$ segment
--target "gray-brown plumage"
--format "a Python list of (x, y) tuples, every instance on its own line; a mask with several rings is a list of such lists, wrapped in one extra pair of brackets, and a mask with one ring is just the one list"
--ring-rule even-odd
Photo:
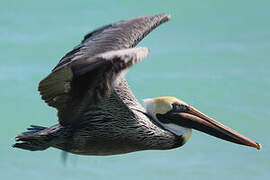
[[(16, 138), (17, 141), (24, 141), (13, 146), (33, 150), (42, 150), (52, 146), (72, 153), (98, 155), (126, 153), (128, 152), (146, 149), (166, 149), (171, 148), (179, 144), (174, 142), (175, 135), (160, 128), (151, 122), (148, 117), (144, 114), (145, 110), (138, 102), (130, 90), (124, 78), (125, 69), (129, 67), (146, 56), (148, 53), (148, 48), (132, 48), (151, 31), (164, 22), (169, 20), (170, 16), (166, 14), (157, 14), (159, 15), (141, 17), (120, 22), (102, 27), (86, 35), (81, 44), (77, 46), (63, 57), (50, 75), (40, 82), (39, 89), (42, 99), (50, 106), (57, 108), (59, 120), (59, 124), (49, 128), (43, 129), (39, 129), (35, 126), (28, 129), (31, 130)], [(170, 146), (167, 145), (168, 139), (171, 141)], [(149, 136), (144, 135), (149, 132)]]
[(181, 146), (191, 137), (191, 128), (197, 129), (217, 137), (240, 144), (261, 148), (259, 144), (235, 132), (220, 124), (178, 99), (171, 97), (163, 97), (146, 100), (146, 110), (141, 106), (132, 93), (128, 86), (124, 76), (127, 69), (147, 56), (149, 52), (147, 48), (134, 48), (134, 46), (156, 27), (170, 19), (170, 15), (164, 14), (156, 15), (141, 17), (118, 22), (98, 29), (86, 35), (81, 44), (77, 46), (63, 57), (58, 64), (48, 76), (40, 82), (38, 89), (43, 100), (50, 106), (55, 107), (58, 111), (58, 115), (59, 123), (49, 128), (37, 126), (31, 126), (28, 131), (16, 137), (17, 142), (14, 147), (30, 150), (44, 150), (50, 147), (54, 147), (69, 152), (77, 154), (94, 155), (108, 155), (119, 154), (142, 150), (153, 149), (169, 149)]

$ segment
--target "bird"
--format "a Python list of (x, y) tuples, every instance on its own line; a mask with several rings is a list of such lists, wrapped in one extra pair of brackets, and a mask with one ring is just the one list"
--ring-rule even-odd
[(260, 150), (262, 145), (229, 128), (204, 114), (190, 105), (176, 97), (166, 96), (144, 99), (145, 107), (139, 103), (129, 87), (125, 75), (128, 69), (148, 56), (150, 50), (145, 47), (135, 47), (142, 39), (158, 26), (170, 20), (171, 16), (167, 14), (156, 14), (124, 20), (101, 27), (85, 35), (83, 40), (62, 58), (48, 76), (41, 80), (38, 87), (41, 97), (48, 105), (57, 109), (58, 124), (47, 127), (32, 125), (24, 132), (15, 137), (16, 142), (12, 147), (33, 151), (42, 151), (51, 147), (67, 152), (80, 155), (92, 155), (99, 156), (123, 154), (143, 150), (166, 150), (181, 147), (191, 138), (192, 129), (197, 130), (218, 138), (235, 143), (256, 148)]

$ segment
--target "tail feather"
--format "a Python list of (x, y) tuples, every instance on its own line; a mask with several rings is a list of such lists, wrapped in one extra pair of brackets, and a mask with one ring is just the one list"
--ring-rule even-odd
[(32, 151), (43, 150), (44, 150), (51, 146), (51, 139), (49, 135), (45, 133), (44, 135), (42, 132), (43, 130), (47, 129), (46, 127), (31, 125), (30, 128), (26, 129), (29, 130), (14, 138), (18, 142), (13, 145), (14, 148), (19, 148)]
[(30, 125), (30, 127), (26, 129), (29, 131), (23, 132), (23, 134), (34, 134), (47, 128), (45, 127), (33, 125)]

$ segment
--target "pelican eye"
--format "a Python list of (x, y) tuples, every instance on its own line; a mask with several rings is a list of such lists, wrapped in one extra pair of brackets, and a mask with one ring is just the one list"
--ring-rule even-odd
[(188, 106), (183, 104), (180, 104), (176, 102), (172, 104), (173, 108), (173, 111), (176, 112), (188, 112), (189, 110)]
[(176, 123), (174, 118), (176, 114), (177, 117), (177, 113), (182, 113), (189, 112), (189, 108), (188, 105), (177, 103), (179, 102), (176, 102), (172, 104), (172, 108), (171, 110), (164, 114), (157, 113), (156, 116), (159, 121), (165, 124), (171, 124), (169, 123), (177, 124), (177, 121)]

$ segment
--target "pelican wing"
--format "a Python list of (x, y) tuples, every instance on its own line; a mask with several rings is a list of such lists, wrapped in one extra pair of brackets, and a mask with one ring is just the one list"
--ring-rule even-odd
[(91, 32), (85, 36), (81, 43), (63, 57), (55, 68), (54, 70), (63, 65), (71, 61), (76, 60), (78, 56), (82, 56), (89, 57), (102, 53), (109, 51), (130, 48), (135, 46), (149, 33), (158, 26), (163, 23), (169, 20), (170, 16), (167, 14), (156, 14), (158, 15), (147, 16), (121, 21), (114, 24), (110, 24), (102, 27)]
[(40, 82), (39, 90), (42, 97), (48, 105), (58, 109), (59, 122), (63, 125), (65, 125), (77, 120), (86, 107), (90, 105), (99, 103), (106, 95), (110, 94), (110, 88), (112, 88), (115, 79), (120, 72), (137, 61), (133, 58), (135, 52), (138, 61), (140, 59), (139, 52), (146, 51), (137, 49), (126, 51), (117, 51), (120, 50), (127, 49), (133, 47), (149, 33), (159, 25), (169, 20), (170, 16), (166, 14), (157, 14), (157, 15), (141, 17), (118, 22), (114, 24), (107, 25), (93, 31), (85, 36), (81, 43), (63, 57), (54, 69), (50, 75)]
[(50, 106), (57, 108), (60, 124), (67, 125), (76, 122), (89, 105), (94, 105), (99, 103), (102, 99), (110, 94), (117, 78), (123, 71), (144, 58), (148, 55), (149, 51), (147, 48), (130, 48), (128, 49), (112, 51), (103, 53), (90, 57), (78, 56), (76, 60), (68, 62), (57, 68), (43, 80), (39, 83), (39, 90), (43, 100)]

